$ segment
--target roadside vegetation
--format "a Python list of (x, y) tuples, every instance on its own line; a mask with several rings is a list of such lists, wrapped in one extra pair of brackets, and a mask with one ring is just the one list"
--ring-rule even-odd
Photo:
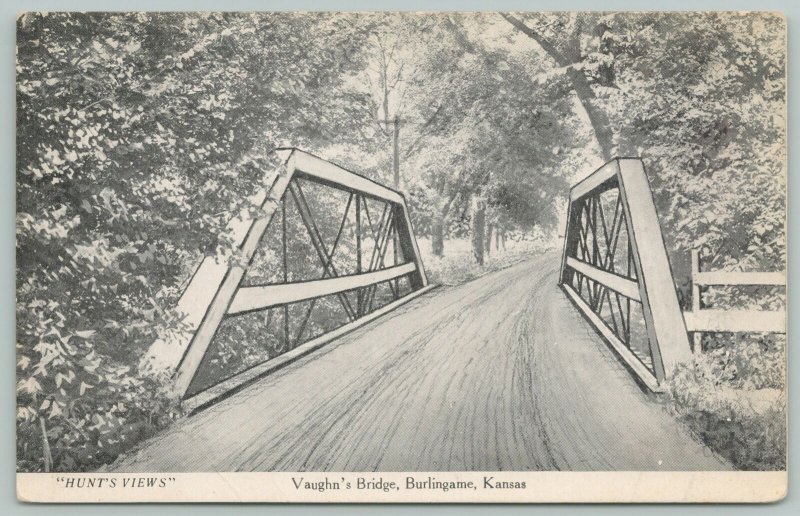
[(444, 256), (436, 256), (424, 245), (429, 243), (426, 238), (420, 242), (423, 246), (421, 250), (429, 281), (436, 284), (450, 286), (459, 285), (480, 277), (488, 273), (504, 269), (543, 253), (554, 250), (554, 239), (537, 238), (531, 237), (508, 240), (505, 247), (496, 248), (493, 242), (491, 251), (485, 256), (485, 262), (483, 266), (478, 265), (473, 258), (471, 243), (465, 239), (455, 239), (447, 241), (448, 253)]
[(786, 469), (787, 413), (785, 361), (786, 357), (785, 339), (772, 336), (749, 336), (735, 339), (709, 338), (707, 344), (714, 347), (701, 353), (696, 353), (692, 362), (680, 366), (677, 372), (667, 385), (672, 410), (684, 421), (700, 440), (738, 469), (747, 470), (779, 470)]

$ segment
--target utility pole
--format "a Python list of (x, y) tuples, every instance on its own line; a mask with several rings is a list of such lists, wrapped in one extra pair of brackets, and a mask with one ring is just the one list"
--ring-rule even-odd
[(395, 115), (393, 125), (393, 176), (395, 189), (399, 189), (400, 179), (400, 166), (399, 159), (400, 161), (399, 148), (400, 126), (400, 119), (398, 115)]
[(393, 119), (386, 119), (378, 120), (378, 123), (385, 124), (393, 124), (393, 161), (392, 165), (393, 175), (393, 185), (395, 189), (399, 189), (400, 181), (400, 125), (405, 122), (400, 119), (399, 115), (395, 115)]
[[(388, 119), (378, 120), (379, 123), (389, 124), (393, 124), (393, 161), (392, 165), (393, 175), (393, 184), (395, 189), (399, 191), (400, 179), (400, 163), (399, 144), (401, 119), (397, 113), (392, 120)], [(393, 236), (393, 253), (394, 257), (393, 264), (398, 264), (398, 243), (396, 231)], [(399, 292), (399, 279), (394, 279), (394, 291)]]

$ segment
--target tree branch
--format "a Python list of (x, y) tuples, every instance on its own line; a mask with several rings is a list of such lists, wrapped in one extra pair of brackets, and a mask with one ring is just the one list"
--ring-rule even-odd
[(553, 44), (548, 41), (541, 35), (533, 29), (526, 25), (522, 21), (507, 13), (499, 13), (503, 18), (520, 31), (532, 39), (549, 55), (554, 59), (558, 66), (565, 67), (572, 64), (568, 58), (555, 48)]
[(458, 27), (456, 23), (452, 19), (450, 15), (445, 18), (445, 25), (450, 31), (460, 45), (469, 53), (475, 54), (478, 50), (474, 44), (468, 40), (468, 39)]
[[(551, 43), (534, 30), (512, 15), (505, 13), (499, 14), (513, 26), (532, 39), (561, 67), (565, 67), (572, 86), (589, 120), (605, 161), (611, 159), (613, 143), (613, 131), (607, 116), (601, 109), (595, 106), (592, 101), (595, 97), (588, 80), (583, 72), (572, 67), (573, 62), (562, 53)], [(580, 37), (578, 32), (575, 37)]]
[(434, 112), (422, 126), (420, 129), (420, 133), (414, 141), (410, 145), (406, 147), (406, 151), (404, 152), (403, 159), (408, 158), (412, 153), (423, 137), (427, 136), (426, 130), (435, 120), (438, 115), (441, 111), (445, 104), (440, 104), (438, 108)]

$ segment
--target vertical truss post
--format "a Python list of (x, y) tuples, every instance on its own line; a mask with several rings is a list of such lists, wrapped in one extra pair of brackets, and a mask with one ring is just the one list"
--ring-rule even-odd
[[(287, 229), (286, 204), (289, 200), (285, 198), (281, 205), (282, 207), (282, 256), (283, 278), (284, 283), (288, 283), (288, 263), (287, 240)], [(290, 345), (289, 309), (289, 304), (283, 304), (284, 325), (284, 343), (281, 349), (287, 349)]]
[[(393, 265), (396, 265), (398, 262), (398, 242), (396, 229), (393, 228), (392, 239), (393, 237)], [(395, 299), (399, 298), (399, 279), (394, 279), (394, 287), (393, 291)]]
[(428, 285), (428, 281), (421, 258), (416, 240), (414, 236), (412, 224), (404, 201), (402, 205), (398, 204), (392, 205), (393, 214), (392, 215), (393, 219), (401, 222), (394, 224), (397, 231), (397, 237), (399, 241), (400, 253), (404, 260), (412, 259), (416, 266), (416, 270), (408, 276), (413, 291), (424, 287)]
[[(691, 249), (691, 267), (692, 289), (692, 312), (697, 313), (701, 309), (700, 302), (701, 292), (700, 285), (695, 280), (700, 271), (699, 253), (699, 249)], [(692, 331), (693, 349), (696, 352), (702, 351), (702, 332)]]
[[(625, 337), (625, 344), (630, 350), (631, 344), (631, 299), (626, 297), (626, 315), (628, 322)], [(626, 253), (626, 276), (630, 278), (632, 269), (632, 250), (630, 242), (630, 238), (628, 238)]]
[[(568, 202), (567, 213), (567, 217), (565, 223), (564, 242), (560, 272), (559, 284), (572, 284), (573, 270), (566, 266), (566, 260), (568, 256), (576, 256), (581, 234), (580, 221), (581, 217), (580, 214), (582, 210), (580, 201), (574, 201), (570, 198)], [(577, 225), (572, 222), (577, 220)]]
[[(362, 260), (361, 237), (361, 195), (356, 195), (356, 208), (355, 212), (356, 226), (356, 255), (357, 259), (356, 270), (357, 275), (362, 273)], [(363, 307), (362, 308), (363, 289), (359, 289), (356, 291), (357, 303), (357, 316), (361, 316)]]

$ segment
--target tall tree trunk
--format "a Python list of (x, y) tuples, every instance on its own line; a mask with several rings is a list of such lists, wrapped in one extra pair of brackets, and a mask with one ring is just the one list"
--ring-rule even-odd
[(478, 265), (484, 266), (484, 243), (485, 221), (485, 213), (486, 205), (484, 200), (479, 197), (475, 197), (472, 201), (471, 227), (472, 233), (471, 237), (473, 254)]
[(53, 466), (53, 460), (46, 427), (43, 416), (40, 414), (39, 419), (40, 427), (42, 435), (43, 452), (44, 466), (44, 472), (50, 472)]
[(431, 234), (431, 239), (432, 253), (436, 256), (442, 257), (444, 253), (444, 236), (445, 216), (438, 211), (437, 210), (432, 221)]
[(487, 259), (491, 254), (491, 249), (492, 239), (494, 228), (494, 226), (490, 223), (486, 225), (485, 246), (485, 252)]
[(554, 44), (546, 39), (538, 32), (515, 17), (505, 13), (500, 13), (502, 17), (518, 30), (532, 39), (552, 58), (559, 67), (567, 68), (567, 74), (574, 90), (589, 120), (605, 161), (610, 160), (613, 154), (613, 130), (606, 114), (603, 110), (594, 104), (595, 95), (583, 71), (575, 69), (572, 65), (577, 64), (580, 60), (580, 55), (568, 56), (557, 49)]
[[(444, 256), (444, 238), (446, 230), (446, 219), (454, 203), (460, 195), (456, 189), (450, 192), (448, 198), (440, 205), (435, 209), (432, 222), (431, 233), (432, 253), (437, 256)], [(438, 191), (440, 195), (443, 195), (444, 185)]]
[(580, 102), (586, 113), (605, 161), (611, 160), (613, 153), (613, 131), (605, 112), (594, 103), (595, 96), (583, 71), (577, 70), (570, 68), (567, 74), (571, 82)]

